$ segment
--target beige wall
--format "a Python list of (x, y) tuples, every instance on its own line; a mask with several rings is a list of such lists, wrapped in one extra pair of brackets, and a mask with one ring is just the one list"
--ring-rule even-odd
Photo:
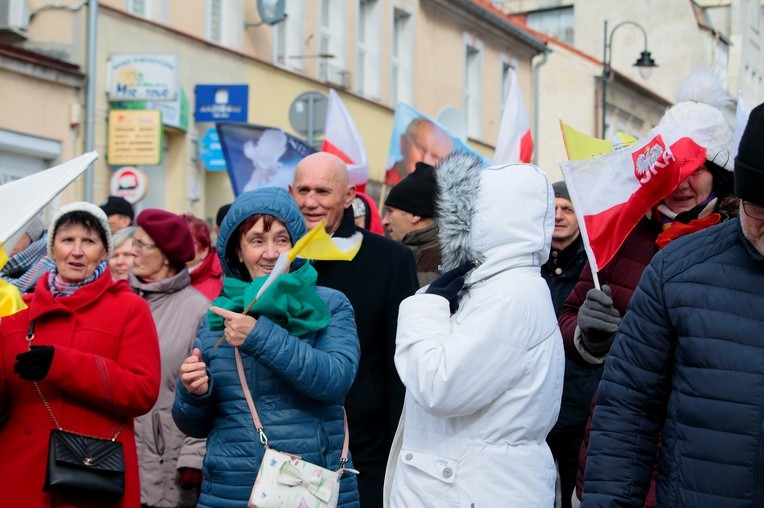
[[(51, 166), (67, 161), (81, 154), (83, 149), (77, 139), (83, 125), (72, 125), (72, 109), (76, 110), (80, 103), (80, 92), (77, 88), (0, 68), (0, 97), (0, 129), (61, 142), (61, 154), (58, 159), (50, 161)], [(71, 184), (60, 197), (61, 202), (67, 202), (80, 198), (84, 188), (84, 176)], [(52, 72), (29, 64), (27, 69), (39, 72)]]

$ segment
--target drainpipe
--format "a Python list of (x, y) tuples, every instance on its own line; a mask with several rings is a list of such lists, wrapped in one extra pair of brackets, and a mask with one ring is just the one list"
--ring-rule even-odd
[(547, 63), (549, 51), (547, 44), (545, 46), (541, 60), (533, 66), (533, 84), (534, 88), (533, 101), (533, 138), (534, 142), (533, 159), (533, 164), (538, 164), (539, 134), (539, 99), (540, 77), (540, 68)]
[[(85, 140), (85, 152), (94, 151), (95, 104), (96, 68), (96, 38), (98, 6), (98, 0), (89, 0), (88, 5), (87, 61), (86, 109)], [(86, 169), (85, 197), (85, 201), (89, 202), (93, 202), (94, 173), (94, 168), (92, 164)]]

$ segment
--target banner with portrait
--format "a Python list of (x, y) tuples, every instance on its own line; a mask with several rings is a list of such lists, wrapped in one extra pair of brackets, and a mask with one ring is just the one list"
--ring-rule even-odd
[(238, 123), (217, 123), (216, 125), (229, 176), (235, 196), (247, 191), (263, 187), (278, 187), (287, 188), (292, 182), (295, 167), (300, 160), (316, 150), (302, 140), (285, 132), (281, 128)]

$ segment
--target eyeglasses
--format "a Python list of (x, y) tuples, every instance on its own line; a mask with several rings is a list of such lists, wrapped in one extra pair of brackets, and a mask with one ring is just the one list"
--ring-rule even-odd
[(764, 221), (764, 206), (756, 205), (746, 201), (742, 201), (742, 207), (745, 214), (746, 215), (751, 218)]
[(150, 249), (155, 248), (158, 246), (155, 244), (149, 244), (141, 242), (137, 240), (133, 240), (132, 245), (135, 250), (139, 252), (141, 252), (146, 249)]

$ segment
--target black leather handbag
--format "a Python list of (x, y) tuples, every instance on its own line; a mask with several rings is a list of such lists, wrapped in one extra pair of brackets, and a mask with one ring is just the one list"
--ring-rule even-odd
[[(64, 430), (55, 416), (37, 381), (34, 381), (34, 385), (56, 428), (50, 432), (46, 479), (43, 490), (52, 493), (68, 493), (92, 499), (111, 501), (119, 499), (124, 495), (125, 467), (122, 443), (116, 440), (125, 424), (124, 419), (111, 439), (106, 439)], [(34, 338), (34, 322), (29, 327), (27, 341), (29, 349)]]
[(46, 479), (44, 490), (48, 492), (69, 492), (75, 494), (96, 495), (103, 499), (120, 499), (124, 494), (124, 459), (122, 443), (115, 440), (103, 439), (77, 434), (60, 429), (53, 429), (50, 434)]

